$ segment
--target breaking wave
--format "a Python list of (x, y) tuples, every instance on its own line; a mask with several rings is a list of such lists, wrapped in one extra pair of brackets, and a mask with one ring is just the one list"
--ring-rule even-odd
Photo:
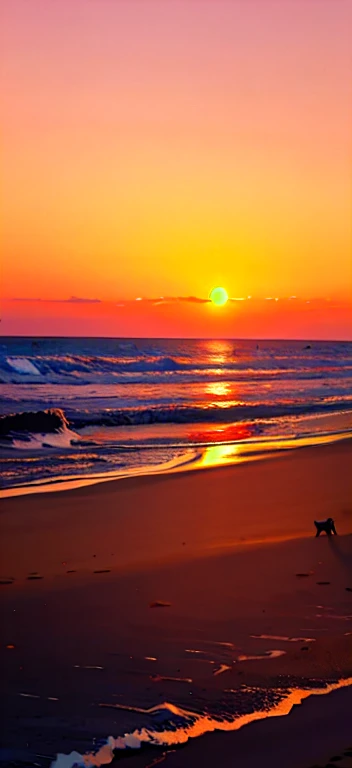
[(31, 412), (23, 412), (0, 416), (0, 435), (4, 436), (9, 435), (26, 432), (39, 433), (56, 433), (63, 430), (68, 427), (68, 422), (63, 411), (58, 408)]
[[(70, 423), (77, 429), (87, 426), (111, 426), (134, 425), (165, 423), (185, 424), (204, 423), (222, 423), (226, 424), (249, 419), (267, 419), (285, 416), (328, 412), (332, 413), (341, 410), (341, 403), (320, 402), (307, 405), (298, 404), (280, 405), (248, 405), (236, 405), (225, 408), (216, 406), (206, 407), (169, 406), (165, 408), (147, 408), (116, 410), (111, 410), (107, 413), (74, 415), (70, 416)], [(352, 401), (343, 405), (345, 410), (352, 410)], [(260, 428), (258, 424), (256, 433), (260, 433)], [(253, 434), (256, 431), (253, 424)]]
[(182, 379), (199, 380), (220, 373), (225, 377), (259, 381), (273, 378), (281, 380), (332, 379), (336, 377), (349, 378), (352, 374), (351, 352), (348, 345), (341, 344), (339, 349), (317, 347), (315, 351), (301, 347), (292, 349), (284, 348), (279, 356), (275, 347), (256, 351), (250, 349), (228, 350), (227, 356), (199, 353), (199, 348), (193, 356), (188, 350), (175, 344), (169, 350), (174, 354), (165, 354), (168, 348), (166, 343), (158, 349), (112, 346), (109, 354), (80, 354), (68, 344), (66, 349), (54, 351), (42, 342), (39, 348), (20, 347), (21, 354), (12, 355), (0, 351), (0, 381), (11, 384), (30, 382), (37, 384), (52, 383), (70, 384), (109, 383), (152, 380), (153, 375), (158, 381), (161, 373), (172, 379), (175, 375)]
[(212, 714), (184, 709), (167, 702), (148, 709), (116, 704), (101, 704), (100, 706), (129, 711), (141, 717), (143, 725), (121, 735), (108, 737), (97, 751), (84, 754), (74, 751), (69, 754), (59, 753), (50, 768), (73, 768), (79, 766), (90, 768), (110, 763), (123, 750), (138, 750), (146, 746), (167, 749), (184, 744), (190, 739), (215, 731), (235, 731), (252, 722), (270, 717), (288, 715), (293, 707), (312, 695), (324, 695), (338, 689), (352, 685), (352, 677), (331, 683), (317, 682), (316, 687), (298, 688), (280, 688), (267, 690), (242, 687), (238, 690), (229, 691), (233, 700), (228, 696), (228, 710)]
[(59, 447), (61, 448), (70, 446), (73, 440), (78, 439), (78, 435), (69, 429), (69, 424), (63, 411), (57, 407), (53, 409), (44, 410), (33, 412), (23, 412), (0, 416), (0, 440), (11, 443), (15, 447)]
[[(311, 404), (293, 404), (281, 405), (277, 404), (239, 405), (224, 407), (208, 407), (196, 406), (192, 407), (171, 405), (164, 407), (109, 409), (93, 412), (70, 410), (64, 411), (59, 408), (55, 408), (33, 412), (23, 412), (0, 416), (0, 437), (5, 438), (20, 434), (52, 433), (64, 431), (69, 427), (75, 431), (89, 426), (100, 427), (111, 427), (156, 424), (233, 424), (237, 422), (249, 421), (254, 423), (246, 424), (248, 435), (260, 435), (262, 431), (260, 420), (279, 418), (287, 416), (332, 413), (341, 410), (341, 404), (333, 402), (320, 402)], [(344, 411), (352, 410), (352, 401), (344, 404)]]

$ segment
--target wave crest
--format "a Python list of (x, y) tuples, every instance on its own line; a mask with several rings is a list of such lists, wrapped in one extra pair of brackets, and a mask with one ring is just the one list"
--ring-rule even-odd
[[(81, 754), (75, 751), (67, 755), (59, 753), (50, 768), (73, 768), (79, 766), (90, 768), (110, 763), (120, 750), (136, 750), (146, 746), (151, 746), (165, 748), (185, 744), (188, 740), (216, 730), (225, 731), (235, 731), (254, 721), (270, 717), (287, 715), (295, 705), (301, 704), (304, 699), (312, 695), (324, 695), (338, 689), (352, 685), (352, 677), (332, 683), (321, 682), (319, 687), (304, 688), (274, 689), (267, 691), (260, 708), (256, 705), (252, 711), (241, 714), (224, 713), (216, 716), (183, 709), (167, 702), (149, 709), (122, 706), (117, 704), (105, 705), (116, 709), (126, 709), (151, 718), (150, 724), (118, 737), (109, 736), (105, 744), (94, 753)], [(245, 695), (246, 689), (236, 692)], [(264, 693), (258, 689), (257, 693)]]
[(45, 410), (23, 412), (0, 416), (0, 436), (10, 436), (20, 433), (56, 433), (68, 427), (68, 421), (62, 409), (58, 408), (53, 408)]

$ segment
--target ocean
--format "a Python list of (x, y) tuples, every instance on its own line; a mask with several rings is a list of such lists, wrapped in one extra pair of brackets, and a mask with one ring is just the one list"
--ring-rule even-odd
[[(0, 450), (2, 489), (28, 487), (83, 478), (101, 478), (195, 466), (237, 461), (260, 456), (263, 450), (280, 450), (295, 444), (310, 444), (335, 438), (350, 432), (352, 423), (352, 342), (223, 340), (2, 337), (0, 347), (0, 393), (1, 397)], [(9, 419), (8, 416), (25, 413), (26, 417)]]

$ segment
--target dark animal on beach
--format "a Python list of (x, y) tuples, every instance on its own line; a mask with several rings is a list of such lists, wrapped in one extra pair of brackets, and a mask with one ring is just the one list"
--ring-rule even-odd
[(316, 533), (316, 537), (318, 537), (324, 530), (328, 536), (331, 536), (331, 534), (337, 535), (337, 533), (334, 522), (333, 518), (329, 518), (323, 521), (314, 521), (317, 530)]

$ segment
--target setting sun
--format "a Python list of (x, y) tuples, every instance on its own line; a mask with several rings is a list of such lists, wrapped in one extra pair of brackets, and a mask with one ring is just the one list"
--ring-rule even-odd
[(228, 295), (225, 289), (221, 287), (217, 287), (213, 288), (210, 294), (210, 298), (213, 303), (217, 306), (222, 306), (227, 303), (228, 299)]

